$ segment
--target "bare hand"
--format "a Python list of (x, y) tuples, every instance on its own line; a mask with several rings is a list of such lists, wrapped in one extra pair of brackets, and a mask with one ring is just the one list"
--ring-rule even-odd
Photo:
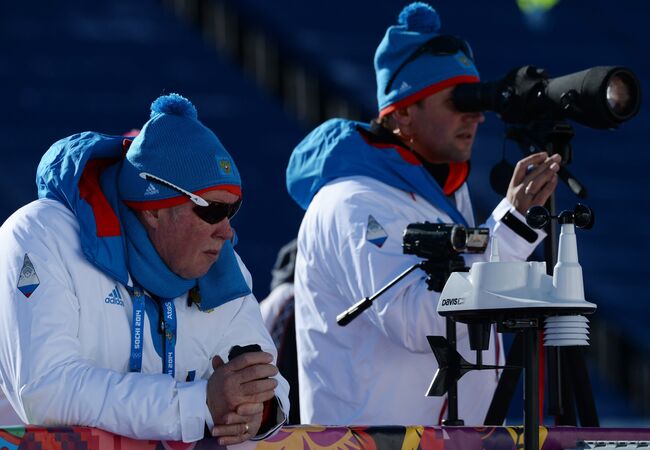
[(239, 414), (235, 412), (228, 413), (224, 418), (224, 424), (215, 426), (212, 430), (212, 435), (219, 438), (219, 445), (233, 445), (244, 441), (256, 436), (260, 428), (263, 415), (263, 403), (256, 404), (256, 408), (260, 412), (250, 415)]
[(252, 352), (243, 354), (224, 364), (220, 356), (215, 356), (212, 361), (214, 372), (208, 380), (207, 395), (207, 401), (215, 426), (212, 431), (213, 436), (220, 436), (219, 445), (230, 445), (243, 442), (257, 435), (261, 422), (264, 402), (274, 398), (277, 381), (271, 378), (278, 373), (278, 369), (271, 363), (273, 359), (271, 354), (264, 352)]
[(556, 154), (549, 157), (546, 152), (540, 152), (529, 156), (519, 161), (516, 166), (507, 192), (506, 197), (510, 202), (520, 213), (525, 214), (528, 209), (533, 206), (543, 206), (555, 189), (557, 185), (557, 173), (560, 168), (561, 156)]

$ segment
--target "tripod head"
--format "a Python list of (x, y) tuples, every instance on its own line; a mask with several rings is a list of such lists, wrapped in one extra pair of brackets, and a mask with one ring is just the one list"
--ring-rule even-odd
[(468, 270), (460, 253), (483, 253), (486, 249), (489, 237), (489, 228), (469, 228), (455, 224), (435, 224), (427, 222), (409, 224), (403, 234), (403, 253), (412, 254), (427, 259), (410, 267), (370, 297), (365, 297), (355, 304), (337, 316), (337, 323), (341, 326), (345, 326), (364, 311), (371, 306), (372, 302), (414, 270), (420, 268), (426, 272), (428, 289), (438, 292), (442, 291), (443, 286), (452, 272)]

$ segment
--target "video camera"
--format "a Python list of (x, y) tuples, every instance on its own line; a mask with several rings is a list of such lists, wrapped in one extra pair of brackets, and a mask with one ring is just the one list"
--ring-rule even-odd
[(489, 228), (472, 228), (456, 224), (440, 224), (425, 222), (408, 224), (403, 235), (403, 253), (416, 255), (427, 260), (424, 269), (428, 275), (427, 283), (430, 290), (441, 292), (451, 272), (468, 271), (461, 253), (484, 253), (489, 241)]
[(453, 92), (453, 103), (457, 109), (464, 112), (487, 111), (495, 111), (506, 123), (523, 124), (538, 120), (561, 120), (567, 118), (592, 128), (615, 128), (621, 123), (630, 119), (638, 113), (641, 99), (640, 84), (634, 73), (627, 68), (611, 66), (600, 66), (555, 78), (549, 78), (545, 70), (530, 66), (525, 66), (511, 70), (504, 78), (497, 81), (458, 85)]

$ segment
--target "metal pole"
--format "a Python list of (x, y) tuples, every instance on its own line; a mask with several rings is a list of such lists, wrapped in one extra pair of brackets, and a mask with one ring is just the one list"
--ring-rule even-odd
[[(443, 421), (443, 425), (448, 426), (460, 426), (464, 425), (464, 421), (458, 418), (458, 392), (457, 381), (453, 381), (449, 386), (447, 391), (448, 407), (447, 419)], [(446, 317), (446, 337), (450, 347), (454, 350), (451, 354), (451, 358), (454, 358), (454, 361), (450, 361), (450, 366), (455, 367), (459, 367), (460, 362), (456, 352), (457, 348), (456, 333), (456, 322), (449, 317)]]
[(539, 450), (539, 402), (538, 393), (539, 377), (538, 330), (536, 326), (523, 330), (525, 343), (524, 348), (524, 371), (525, 375), (524, 398), (524, 450)]

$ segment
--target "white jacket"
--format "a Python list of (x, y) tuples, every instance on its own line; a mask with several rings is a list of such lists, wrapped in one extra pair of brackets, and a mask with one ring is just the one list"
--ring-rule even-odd
[[(301, 415), (302, 422), (329, 425), (355, 424), (364, 425), (436, 425), (445, 414), (446, 398), (424, 396), (437, 368), (436, 362), (426, 339), (427, 335), (445, 335), (445, 320), (436, 313), (438, 294), (427, 289), (424, 271), (415, 271), (375, 301), (371, 307), (344, 328), (336, 324), (336, 316), (364, 297), (369, 297), (406, 269), (421, 260), (402, 251), (402, 233), (409, 223), (420, 222), (453, 223), (449, 216), (418, 195), (395, 188), (369, 177), (355, 176), (333, 180), (319, 190), (308, 207), (299, 232), (295, 280), (296, 323)], [(468, 372), (459, 382), (459, 416), (468, 425), (482, 425), (498, 380), (496, 370)], [(534, 243), (529, 243), (499, 221), (508, 211), (523, 221), (523, 217), (504, 199), (486, 222), (492, 236), (498, 237), (501, 260), (520, 260), (530, 254), (544, 236), (541, 232)], [(463, 185), (455, 194), (456, 206), (471, 227), (474, 223), (467, 186)], [(505, 362), (499, 336), (498, 343), (492, 330), (489, 351), (483, 353), (483, 362), (489, 364)], [(475, 355), (469, 348), (466, 325), (458, 324), (458, 350), (468, 361), (475, 362)], [(489, 248), (484, 255), (464, 256), (468, 265), (489, 255)]]
[[(38, 425), (78, 425), (96, 427), (133, 438), (193, 441), (203, 438), (208, 410), (206, 404), (207, 380), (212, 372), (211, 359), (217, 354), (226, 362), (230, 346), (258, 343), (264, 351), (276, 355), (276, 350), (263, 324), (257, 301), (252, 294), (229, 302), (208, 312), (202, 312), (194, 305), (188, 307), (186, 295), (175, 299), (177, 319), (177, 339), (175, 349), (175, 379), (163, 373), (163, 364), (151, 338), (158, 330), (157, 319), (147, 310), (143, 333), (143, 357), (141, 373), (129, 373), (133, 305), (127, 289), (89, 263), (80, 248), (78, 223), (74, 215), (62, 204), (48, 199), (33, 202), (14, 213), (0, 229), (0, 387), (23, 422)], [(284, 410), (288, 414), (288, 383), (278, 374), (276, 394)], [(26, 281), (37, 286), (29, 296), (24, 294)], [(240, 260), (241, 270), (250, 286), (250, 275)], [(27, 258), (33, 266), (37, 278), (30, 276)]]

